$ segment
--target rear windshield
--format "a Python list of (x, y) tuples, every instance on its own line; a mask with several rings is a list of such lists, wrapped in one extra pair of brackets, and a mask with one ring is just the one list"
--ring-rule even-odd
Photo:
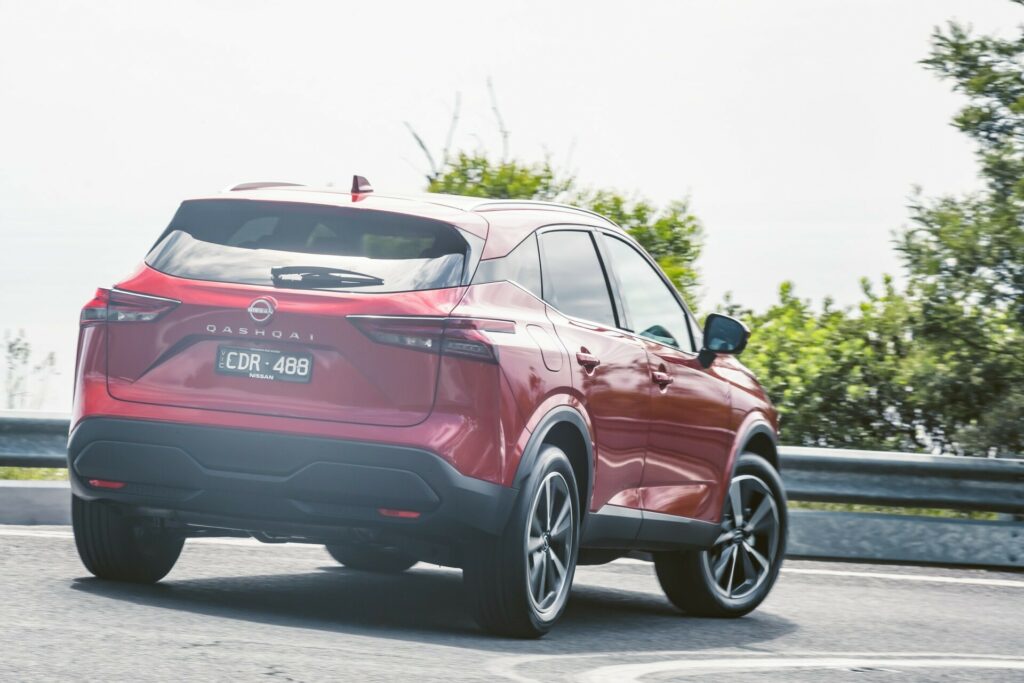
[[(315, 289), (385, 292), (424, 290), (457, 286), (465, 282), (472, 250), (467, 239), (478, 240), (451, 225), (431, 220), (378, 211), (252, 200), (198, 200), (183, 203), (169, 226), (145, 259), (148, 266), (170, 275), (191, 279), (259, 285), (315, 288), (309, 283), (316, 278)], [(290, 273), (284, 278), (279, 277), (281, 268)], [(327, 272), (329, 277), (313, 277)]]

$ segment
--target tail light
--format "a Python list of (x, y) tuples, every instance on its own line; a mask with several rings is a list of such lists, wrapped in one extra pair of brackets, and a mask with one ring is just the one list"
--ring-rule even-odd
[(414, 350), (477, 360), (497, 364), (497, 350), (488, 333), (515, 333), (515, 325), (513, 321), (473, 318), (411, 317), (351, 315), (347, 318), (364, 334), (375, 342)]
[(501, 333), (510, 334), (515, 332), (515, 323), (510, 321), (472, 318), (449, 318), (442, 341), (442, 354), (470, 358), (487, 362), (497, 362), (497, 350), (487, 333)]
[(171, 299), (102, 288), (97, 289), (93, 299), (88, 302), (81, 311), (80, 322), (84, 324), (99, 322), (149, 322), (157, 319), (177, 306), (181, 302)]

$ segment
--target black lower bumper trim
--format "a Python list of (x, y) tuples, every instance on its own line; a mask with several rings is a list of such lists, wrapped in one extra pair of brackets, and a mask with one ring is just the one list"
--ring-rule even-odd
[[(72, 434), (68, 446), (69, 475), (74, 493), (83, 498), (108, 500), (198, 525), (223, 526), (259, 531), (286, 529), (293, 534), (325, 534), (330, 528), (377, 527), (445, 542), (473, 533), (498, 534), (504, 528), (517, 490), (465, 476), (436, 454), (415, 448), (276, 433), (114, 418), (92, 418), (81, 421)], [(419, 512), (416, 519), (383, 517), (378, 511), (381, 507)], [(87, 483), (93, 479), (126, 483), (121, 489), (98, 488)]]

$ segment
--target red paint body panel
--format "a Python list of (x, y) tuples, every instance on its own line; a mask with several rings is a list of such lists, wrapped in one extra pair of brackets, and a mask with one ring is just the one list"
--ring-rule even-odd
[(708, 369), (703, 368), (694, 354), (682, 352), (654, 342), (646, 342), (651, 372), (666, 372), (673, 381), (663, 389), (651, 382), (652, 406), (648, 444), (642, 487), (643, 507), (652, 511), (710, 521), (718, 520), (720, 512), (716, 494), (722, 481), (728, 481), (730, 474), (729, 454), (735, 438), (730, 407), (730, 385), (717, 375), (718, 360)]
[[(383, 294), (294, 290), (176, 278), (143, 266), (116, 286), (121, 290), (177, 300), (175, 308), (148, 322), (89, 322), (80, 329), (72, 427), (85, 418), (100, 416), (272, 432), (413, 447), (435, 453), (465, 476), (512, 487), (524, 453), (540, 423), (553, 408), (568, 406), (579, 413), (593, 449), (591, 511), (607, 504), (714, 522), (720, 518), (723, 496), (745, 433), (756, 423), (777, 431), (777, 415), (756, 381), (735, 358), (721, 357), (704, 369), (694, 356), (620, 330), (570, 319), (516, 283), (496, 282), (425, 291)], [(609, 227), (608, 221), (576, 211), (539, 205), (504, 209), (473, 198), (362, 196), (356, 204), (347, 193), (278, 188), (233, 193), (244, 199), (328, 204), (413, 215), (449, 223), (483, 239), (482, 258), (501, 258), (535, 230), (554, 223)], [(481, 333), (495, 356), (490, 362), (378, 343), (345, 317), (352, 315), (487, 319), (513, 322), (507, 330)], [(215, 373), (217, 347), (223, 344), (311, 353), (314, 371), (309, 383), (263, 382)], [(263, 326), (251, 320), (246, 308), (256, 297), (271, 297), (277, 306), (273, 319)], [(651, 379), (653, 371), (668, 373), (674, 381), (663, 390)], [(577, 352), (597, 357), (601, 364), (591, 370), (579, 363)]]
[[(569, 319), (549, 307), (549, 315), (561, 340), (568, 352), (573, 388), (587, 408), (593, 427), (592, 435), (595, 443), (594, 483), (591, 505), (594, 510), (606, 505), (621, 491), (638, 487), (641, 483), (650, 413), (649, 379), (646, 356), (642, 345), (630, 335), (620, 331)], [(576, 352), (590, 353), (600, 360), (600, 365), (591, 371), (580, 365), (576, 358)]]
[[(778, 433), (779, 424), (777, 411), (752, 373), (735, 357), (721, 357), (715, 360), (716, 373), (725, 381), (730, 384), (731, 391), (730, 396), (731, 422), (734, 433), (738, 435), (747, 434), (754, 427), (760, 425), (766, 427), (773, 435)], [(735, 462), (741, 453), (744, 443), (737, 439), (732, 442), (725, 468), (726, 472), (731, 472)], [(717, 491), (711, 504), (719, 511), (724, 503), (726, 489), (722, 488)]]
[[(204, 409), (405, 427), (423, 421), (431, 410), (441, 357), (378, 344), (364, 335), (344, 316), (358, 314), (413, 316), (447, 316), (465, 292), (460, 288), (390, 294), (333, 293), (194, 281), (165, 275), (144, 266), (132, 277), (118, 284), (119, 289), (175, 299), (182, 304), (152, 323), (109, 323), (108, 388), (112, 397), (126, 401)], [(214, 373), (217, 349), (220, 344), (312, 352), (314, 371), (310, 383), (255, 382), (245, 377), (230, 377)], [(269, 297), (276, 302), (276, 314), (267, 324), (254, 323), (247, 313), (249, 303), (259, 297)]]

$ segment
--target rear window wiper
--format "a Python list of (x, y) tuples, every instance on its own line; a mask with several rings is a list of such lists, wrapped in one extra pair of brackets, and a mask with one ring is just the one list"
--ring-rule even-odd
[(274, 285), (279, 287), (312, 289), (323, 288), (373, 286), (385, 284), (383, 279), (372, 275), (350, 270), (329, 267), (307, 266), (283, 266), (271, 268), (271, 274)]

